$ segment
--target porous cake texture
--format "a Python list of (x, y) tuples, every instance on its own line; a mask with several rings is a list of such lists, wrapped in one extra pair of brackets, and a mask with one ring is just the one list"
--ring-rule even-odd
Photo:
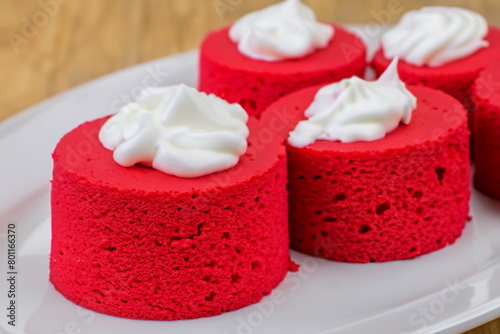
[(500, 200), (500, 62), (490, 66), (480, 73), (473, 86), (473, 90), (475, 106), (474, 115), (474, 131), (475, 135), (474, 156), (475, 169), (474, 178), (474, 184), (477, 189), (494, 198)]
[(281, 282), (289, 268), (286, 172), (286, 152), (278, 137), (262, 136), (259, 128), (250, 120), (249, 148), (236, 166), (225, 171), (192, 179), (175, 177), (144, 166), (121, 167), (112, 158), (113, 152), (106, 150), (98, 141), (97, 134), (106, 118), (83, 124), (62, 138), (53, 154), (54, 164), (52, 187), (52, 240), (50, 262), (50, 280), (56, 289), (69, 300), (88, 309), (115, 316), (137, 319), (172, 320), (212, 316), (257, 302)]
[[(454, 242), (460, 235), (468, 217), (470, 192), (469, 187), (469, 134), (465, 109), (458, 101), (440, 91), (424, 87), (408, 86), (409, 90), (417, 97), (417, 105), (409, 125), (401, 125), (382, 139), (376, 141), (347, 143), (321, 140), (300, 149), (287, 143), (289, 179), (289, 207), (291, 248), (305, 253), (337, 261), (352, 262), (379, 262), (411, 258), (434, 251)], [(320, 85), (296, 92), (279, 100), (268, 108), (261, 117), (262, 126), (277, 130), (285, 140), (299, 121), (305, 119), (304, 112), (312, 101)]]

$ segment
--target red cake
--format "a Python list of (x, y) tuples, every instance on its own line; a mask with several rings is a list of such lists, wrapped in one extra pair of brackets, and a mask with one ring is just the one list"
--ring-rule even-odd
[(333, 24), (334, 30), (334, 36), (326, 48), (317, 50), (302, 58), (270, 62), (249, 58), (238, 51), (237, 45), (231, 41), (228, 35), (230, 27), (228, 27), (209, 33), (200, 47), (200, 55), (199, 90), (205, 92), (212, 93), (230, 102), (240, 103), (250, 116), (259, 116), (266, 107), (280, 97), (296, 90), (321, 83), (332, 82), (355, 75), (363, 76), (365, 69), (365, 45), (358, 37), (339, 26)]
[[(485, 39), (489, 43), (489, 47), (480, 49), (470, 56), (436, 67), (422, 66), (418, 66), (407, 63), (400, 59), (398, 69), (401, 80), (409, 84), (416, 85), (422, 85), (444, 91), (459, 100), (469, 110), (473, 110), (472, 95), (471, 88), (480, 71), (490, 64), (500, 60), (500, 29), (493, 26), (489, 26), (489, 31)], [(391, 59), (384, 58), (383, 47), (374, 55), (372, 66), (379, 76), (387, 67), (390, 63)]]
[(475, 187), (484, 193), (496, 199), (500, 200), (500, 63), (495, 63), (480, 73), (473, 86), (473, 96), (476, 107), (474, 111), (474, 131), (475, 135), (474, 156), (475, 165), (474, 182)]
[(286, 174), (286, 152), (278, 137), (267, 137), (263, 144), (261, 130), (250, 120), (249, 147), (236, 166), (221, 172), (195, 178), (183, 178), (169, 175), (145, 166), (122, 167), (113, 161), (113, 152), (104, 148), (99, 141), (98, 133), (106, 118), (83, 124), (62, 138), (53, 154), (54, 165), (51, 197), (52, 209), (52, 240), (50, 262), (50, 280), (58, 291), (71, 301), (88, 309), (107, 314), (126, 318), (163, 320), (188, 319), (215, 315), (257, 302), (281, 282), (289, 268)]
[(262, 125), (280, 133), (287, 143), (289, 179), (289, 211), (291, 247), (305, 253), (337, 261), (354, 262), (378, 262), (410, 258), (434, 251), (454, 242), (461, 234), (468, 215), (469, 185), (469, 132), (467, 128), (466, 112), (462, 105), (445, 93), (425, 87), (407, 86), (411, 93), (417, 97), (417, 105), (409, 125), (401, 125), (381, 139), (367, 142), (363, 141), (347, 143), (320, 140), (301, 148), (290, 145), (286, 139), (299, 121), (306, 119), (304, 112), (312, 102), (320, 86), (316, 86), (293, 93), (269, 106), (261, 118)]

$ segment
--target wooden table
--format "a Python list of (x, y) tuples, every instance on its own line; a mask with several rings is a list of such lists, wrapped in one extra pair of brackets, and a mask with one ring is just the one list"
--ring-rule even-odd
[[(197, 47), (207, 30), (229, 24), (245, 13), (265, 6), (276, 1), (255, 0), (35, 0), (0, 0), (0, 106), (0, 121), (46, 98), (97, 77), (142, 62)], [(320, 20), (342, 23), (394, 23), (404, 11), (423, 6), (440, 4), (461, 6), (472, 9), (484, 15), (491, 24), (500, 26), (500, 4), (499, 0), (354, 0), (303, 0), (314, 9)], [(500, 318), (466, 333), (471, 334), (500, 333)]]

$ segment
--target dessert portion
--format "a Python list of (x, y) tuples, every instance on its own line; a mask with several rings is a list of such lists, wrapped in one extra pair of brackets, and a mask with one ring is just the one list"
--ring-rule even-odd
[(474, 184), (477, 189), (486, 194), (500, 201), (500, 63), (495, 63), (482, 71), (474, 83), (473, 90), (474, 101), (476, 106), (474, 112), (473, 130), (475, 134), (474, 157), (475, 168), (474, 177)]
[(286, 96), (269, 106), (260, 119), (262, 125), (278, 132), (286, 143), (288, 154), (290, 241), (292, 248), (305, 253), (337, 261), (352, 262), (379, 262), (411, 258), (434, 251), (454, 242), (461, 234), (468, 216), (470, 191), (469, 139), (466, 112), (460, 103), (443, 92), (422, 86), (404, 86), (399, 79), (395, 61), (376, 82), (367, 82), (355, 77), (329, 85), (310, 87)]
[(478, 14), (462, 8), (433, 6), (423, 8), (405, 13), (397, 25), (387, 31), (382, 38), (380, 50), (375, 54), (372, 65), (377, 74), (381, 74), (396, 55), (401, 59), (398, 68), (401, 79), (408, 84), (421, 85), (442, 90), (459, 100), (469, 110), (473, 109), (471, 86), (481, 70), (490, 63), (500, 60), (500, 29), (488, 25), (485, 19)]
[(283, 280), (289, 267), (286, 173), (286, 152), (278, 136), (268, 138), (264, 146), (259, 137), (261, 130), (255, 119), (246, 124), (247, 116), (241, 107), (180, 85), (145, 90), (136, 102), (125, 106), (117, 115), (84, 123), (63, 137), (53, 153), (54, 164), (51, 197), (52, 217), (52, 239), (50, 261), (50, 281), (63, 296), (82, 307), (110, 315), (135, 319), (165, 320), (188, 319), (210, 316), (237, 309), (259, 301)]
[(318, 22), (313, 11), (298, 0), (287, 0), (261, 10), (245, 15), (232, 26), (213, 31), (206, 36), (200, 48), (199, 90), (214, 94), (230, 102), (238, 103), (252, 116), (259, 116), (264, 109), (278, 98), (293, 91), (316, 84), (336, 81), (354, 75), (364, 75), (366, 50), (361, 39), (337, 25)]

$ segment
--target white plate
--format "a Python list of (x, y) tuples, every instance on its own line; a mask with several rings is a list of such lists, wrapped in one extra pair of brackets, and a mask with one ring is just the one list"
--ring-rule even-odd
[(182, 82), (195, 86), (197, 74), (197, 52), (189, 52), (146, 63), (111, 74), (49, 99), (15, 116), (0, 124), (0, 154), (1, 160), (0, 187), (0, 271), (6, 276), (6, 240), (7, 224), (14, 221), (17, 226), (17, 327), (7, 325), (6, 310), (7, 279), (0, 279), (0, 329), (10, 333), (48, 334), (53, 333), (90, 333), (94, 334), (121, 333), (215, 333), (219, 334), (316, 333), (457, 333), (477, 326), (500, 316), (500, 204), (474, 191), (471, 201), (473, 220), (467, 224), (462, 237), (453, 245), (434, 253), (411, 260), (386, 263), (357, 264), (337, 263), (311, 257), (291, 251), (292, 259), (302, 265), (299, 273), (290, 273), (271, 295), (254, 305), (218, 316), (194, 320), (169, 322), (128, 320), (99, 314), (79, 308), (59, 295), (48, 282), (48, 261), (50, 238), (50, 221), (49, 184), (52, 166), (50, 154), (61, 136), (82, 122), (115, 112), (120, 103), (120, 95), (129, 96), (145, 85), (162, 85)]

